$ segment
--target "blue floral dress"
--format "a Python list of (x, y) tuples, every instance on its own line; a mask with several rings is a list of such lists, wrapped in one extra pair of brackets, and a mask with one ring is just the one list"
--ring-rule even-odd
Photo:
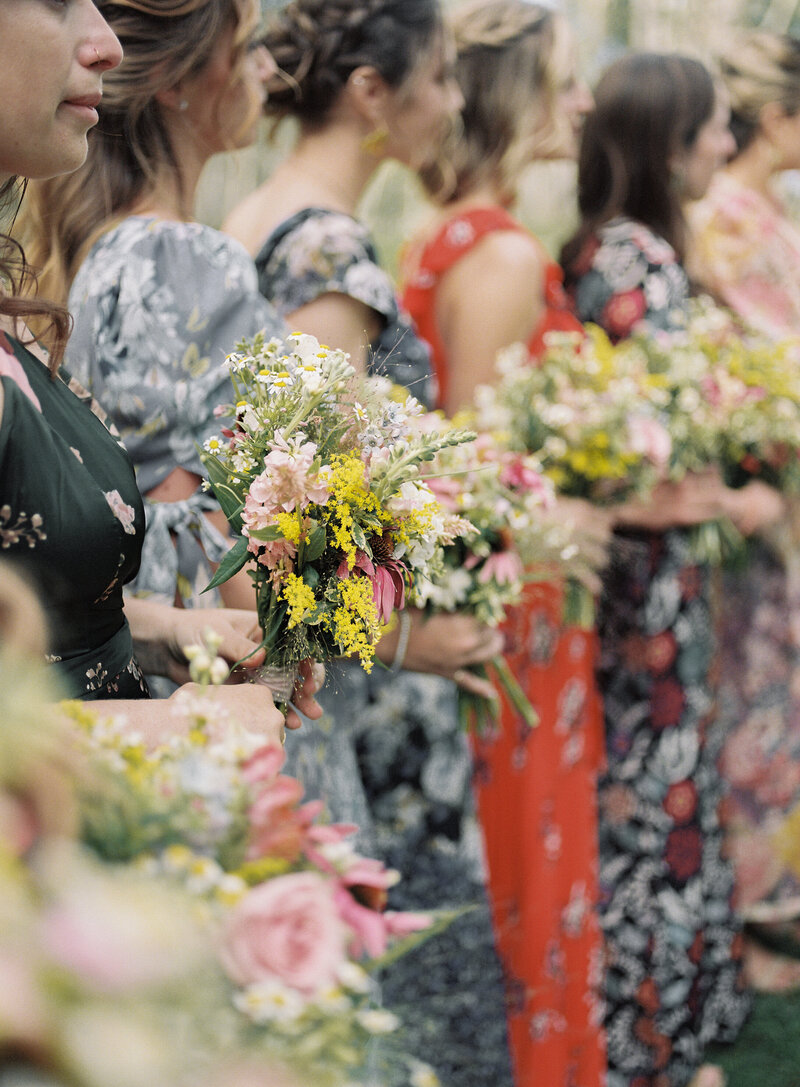
[(47, 619), (51, 641), (50, 659), (66, 696), (88, 700), (148, 697), (147, 687), (133, 654), (132, 636), (123, 612), (122, 587), (137, 571), (144, 532), (144, 513), (129, 457), (105, 424), (103, 413), (64, 370), (54, 381), (44, 364), (15, 340), (0, 333), (0, 374), (4, 403), (0, 428), (0, 557), (16, 566), (36, 589)]
[[(485, 890), (481, 843), (471, 788), (472, 767), (467, 741), (457, 722), (454, 684), (438, 677), (402, 671), (393, 677), (377, 663), (370, 677), (350, 661), (331, 664), (322, 697), (326, 718), (287, 737), (288, 766), (311, 794), (323, 797), (335, 818), (355, 821), (361, 828), (363, 845), (403, 875), (389, 903), (396, 909), (425, 909), (473, 906), (443, 934), (392, 966), (385, 980), (384, 1000), (401, 1014), (405, 1027), (403, 1043), (410, 1053), (433, 1064), (446, 1087), (512, 1087), (500, 966), (495, 953)], [(292, 216), (272, 233), (256, 258), (260, 287), (284, 317), (328, 292), (345, 294), (370, 306), (382, 319), (382, 331), (371, 346), (369, 368), (403, 385), (427, 405), (435, 393), (428, 350), (400, 311), (392, 282), (379, 266), (367, 230), (351, 216), (312, 207)]]
[[(701, 1063), (707, 1043), (734, 1039), (748, 1011), (749, 1000), (741, 979), (741, 930), (732, 907), (733, 871), (723, 852), (720, 813), (722, 790), (711, 729), (716, 713), (715, 646), (711, 609), (711, 570), (693, 559), (688, 532), (677, 529), (661, 533), (617, 532), (598, 610), (600, 645), (599, 685), (605, 705), (608, 768), (599, 788), (601, 917), (606, 943), (606, 980), (609, 1087), (685, 1087)], [(672, 331), (684, 324), (689, 291), (688, 279), (672, 247), (641, 224), (617, 218), (591, 239), (572, 270), (572, 292), (581, 321), (599, 323), (616, 340), (637, 328)]]
[[(104, 234), (90, 250), (73, 283), (68, 303), (75, 320), (66, 363), (111, 416), (136, 467), (138, 485), (145, 496), (177, 467), (204, 476), (197, 446), (221, 428), (213, 409), (231, 399), (230, 377), (223, 360), (239, 340), (266, 328), (267, 336), (282, 332), (281, 321), (259, 292), (252, 260), (238, 243), (206, 225), (130, 216)], [(213, 497), (199, 489), (188, 499), (177, 502), (146, 502), (147, 530), (139, 575), (131, 588), (139, 595), (192, 607), (211, 607), (220, 603), (217, 592), (201, 594), (211, 577), (210, 563), (219, 562), (232, 544), (203, 515), (218, 508)]]

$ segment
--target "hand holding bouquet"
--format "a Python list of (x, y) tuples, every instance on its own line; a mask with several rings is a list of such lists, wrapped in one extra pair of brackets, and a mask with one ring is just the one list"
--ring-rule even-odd
[(230, 426), (204, 444), (203, 458), (211, 488), (239, 538), (210, 583), (215, 587), (246, 565), (254, 582), (256, 606), (267, 653), (266, 665), (292, 669), (306, 657), (322, 660), (356, 654), (368, 672), (372, 666), (375, 643), (394, 609), (403, 608), (414, 578), (427, 570), (441, 544), (452, 542), (453, 532), (432, 492), (420, 479), (420, 466), (443, 448), (471, 439), (467, 432), (417, 433), (410, 421), (423, 410), (411, 396), (402, 404), (357, 397), (358, 383), (344, 353), (321, 346), (312, 336), (295, 334), (284, 343), (259, 337), (252, 344), (242, 343), (228, 361), (236, 398)]

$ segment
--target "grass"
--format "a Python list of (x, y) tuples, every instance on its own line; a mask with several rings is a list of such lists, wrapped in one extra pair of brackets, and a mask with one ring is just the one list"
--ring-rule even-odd
[(706, 1060), (722, 1066), (728, 1078), (728, 1087), (800, 1087), (800, 991), (794, 990), (787, 993), (756, 993), (752, 1014), (734, 1045), (711, 1047), (706, 1054)]

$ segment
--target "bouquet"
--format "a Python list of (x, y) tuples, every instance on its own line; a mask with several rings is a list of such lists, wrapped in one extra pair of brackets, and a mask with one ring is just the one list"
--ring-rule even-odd
[[(666, 475), (678, 480), (687, 472), (718, 466), (727, 485), (738, 488), (756, 477), (782, 491), (796, 492), (800, 484), (800, 378), (796, 342), (771, 343), (736, 326), (730, 314), (705, 298), (692, 300), (685, 329), (675, 333), (635, 337), (613, 348), (620, 370), (647, 372), (651, 408), (669, 431), (672, 446)], [(701, 559), (718, 563), (739, 552), (743, 539), (731, 522), (724, 519), (699, 526), (694, 530), (694, 553)]]
[[(371, 1037), (395, 1033), (400, 1020), (379, 1007), (375, 972), (449, 923), (451, 915), (434, 916), (386, 910), (387, 893), (399, 876), (379, 862), (359, 855), (348, 841), (355, 827), (322, 822), (322, 801), (303, 802), (301, 784), (281, 772), (285, 757), (282, 749), (263, 745), (263, 739), (223, 716), (201, 695), (179, 696), (176, 712), (192, 721), (192, 729), (149, 751), (121, 720), (98, 720), (83, 704), (68, 707), (83, 736), (82, 752), (91, 769), (78, 794), (82, 836), (100, 860), (159, 885), (178, 885), (173, 893), (188, 896), (188, 912), (203, 922), (206, 942), (218, 948), (215, 1023), (218, 1034), (234, 1041), (238, 1052), (255, 1056), (269, 1068), (286, 1068), (323, 1087), (355, 1079), (366, 1069)], [(397, 1051), (396, 1064), (433, 1087), (437, 1079), (422, 1063)], [(209, 661), (204, 683), (216, 672), (213, 643), (190, 656)]]
[[(444, 448), (435, 458), (427, 482), (442, 506), (467, 527), (442, 553), (440, 564), (417, 581), (417, 601), (430, 611), (465, 612), (494, 628), (504, 621), (506, 608), (520, 603), (526, 582), (551, 576), (550, 565), (559, 561), (564, 550), (544, 515), (553, 502), (553, 490), (533, 458), (503, 449), (490, 435), (480, 435), (474, 443)], [(530, 728), (537, 724), (537, 715), (502, 656), (498, 657), (486, 668), (474, 669), (485, 678), (490, 673)], [(459, 714), (462, 724), (481, 731), (490, 726), (494, 718), (493, 707), (468, 692), (458, 690)]]
[(358, 401), (355, 373), (342, 352), (323, 347), (311, 336), (294, 334), (285, 342), (257, 337), (253, 343), (241, 343), (228, 360), (235, 396), (229, 428), (206, 442), (202, 454), (211, 488), (239, 538), (218, 569), (210, 587), (218, 585), (246, 565), (252, 578), (268, 666), (292, 669), (304, 658), (326, 659), (354, 653), (368, 672), (372, 667), (375, 641), (394, 610), (403, 608), (415, 577), (425, 573), (441, 545), (452, 542), (452, 529), (429, 488), (420, 479), (420, 467), (442, 448), (471, 439), (469, 432), (415, 433), (410, 423), (422, 410), (411, 396), (403, 403)]
[(649, 375), (646, 367), (624, 369), (618, 366), (617, 351), (599, 329), (589, 329), (587, 334), (551, 333), (541, 359), (532, 361), (524, 345), (516, 344), (500, 353), (497, 360), (498, 384), (480, 388), (478, 398), (478, 426), (505, 435), (510, 448), (535, 454), (543, 472), (560, 494), (608, 505), (648, 491), (666, 468), (671, 452), (671, 437), (649, 402)]

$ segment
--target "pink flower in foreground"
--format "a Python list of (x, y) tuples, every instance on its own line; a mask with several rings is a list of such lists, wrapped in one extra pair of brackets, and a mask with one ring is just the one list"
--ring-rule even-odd
[(387, 891), (398, 879), (397, 873), (387, 868), (378, 860), (356, 856), (341, 876), (340, 883), (335, 896), (340, 915), (352, 933), (349, 948), (351, 954), (358, 957), (364, 954), (374, 958), (384, 953), (391, 937), (404, 935), (427, 928), (432, 921), (425, 915), (406, 913), (383, 912), (387, 899)]
[(303, 508), (310, 502), (324, 504), (328, 498), (327, 473), (310, 471), (318, 449), (313, 442), (303, 442), (303, 436), (298, 434), (292, 442), (285, 441), (279, 433), (275, 439), (275, 447), (264, 458), (264, 470), (252, 482), (249, 489), (249, 495), (255, 505), (263, 506), (271, 515), (280, 511), (290, 512), (296, 508)]
[(346, 960), (346, 932), (335, 903), (333, 883), (314, 872), (302, 872), (279, 877), (261, 884), (249, 892), (233, 910), (225, 929), (221, 954), (223, 966), (232, 979), (241, 986), (276, 978), (305, 995), (311, 996), (336, 983), (337, 970)]

